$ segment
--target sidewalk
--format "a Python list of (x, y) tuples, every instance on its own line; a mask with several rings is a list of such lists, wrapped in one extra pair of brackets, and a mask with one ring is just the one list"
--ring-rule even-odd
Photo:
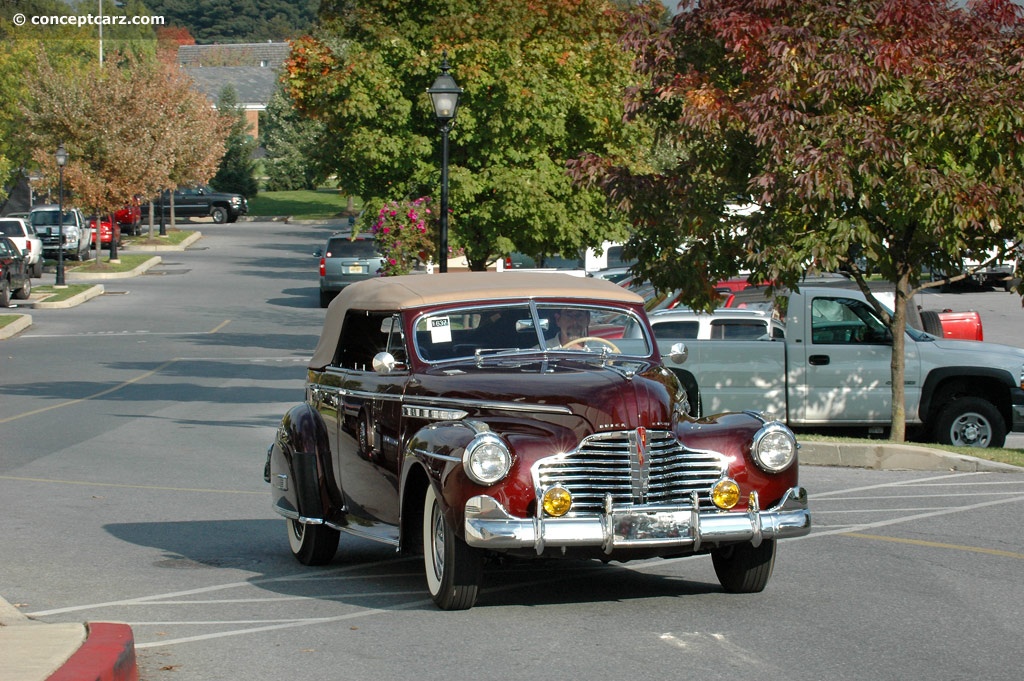
[[(91, 622), (82, 624), (44, 623), (29, 619), (0, 596), (0, 681), (138, 681), (133, 632), (127, 624)], [(872, 444), (815, 441), (801, 443), (800, 460), (802, 465), (855, 467), (885, 470), (975, 471), (981, 472), (1024, 473), (1024, 468), (927, 448), (923, 446), (894, 444), (883, 441)]]
[(48, 624), (29, 619), (4, 599), (0, 597), (0, 681), (138, 681), (133, 632), (127, 624), (91, 622), (83, 624), (71, 623)]

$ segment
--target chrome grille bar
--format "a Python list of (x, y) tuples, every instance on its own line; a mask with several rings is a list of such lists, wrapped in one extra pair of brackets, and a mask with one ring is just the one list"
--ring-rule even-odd
[(616, 506), (649, 504), (690, 506), (694, 491), (702, 507), (712, 507), (709, 496), (711, 487), (726, 473), (726, 461), (717, 452), (687, 450), (668, 431), (651, 431), (646, 433), (646, 446), (641, 456), (637, 443), (641, 436), (636, 430), (593, 435), (585, 439), (576, 450), (539, 461), (534, 468), (535, 482), (541, 490), (556, 484), (564, 487), (572, 494), (573, 504), (570, 514), (601, 513), (607, 494)]

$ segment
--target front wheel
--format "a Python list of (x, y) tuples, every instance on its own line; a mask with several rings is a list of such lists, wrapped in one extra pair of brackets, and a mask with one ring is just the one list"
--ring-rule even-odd
[(223, 207), (217, 206), (212, 209), (211, 214), (214, 223), (218, 224), (222, 224), (226, 222), (228, 215), (227, 210)]
[(935, 420), (934, 439), (941, 444), (960, 446), (986, 448), (991, 447), (1000, 448), (1005, 444), (1006, 426), (1001, 413), (990, 402), (978, 397), (966, 396), (953, 400), (942, 408)]
[(765, 539), (756, 547), (748, 543), (732, 545), (716, 549), (711, 552), (715, 572), (724, 590), (730, 593), (757, 593), (764, 590), (772, 574), (776, 552), (776, 541)]
[(428, 486), (425, 498), (422, 524), (425, 572), (429, 591), (436, 605), (444, 610), (463, 610), (471, 608), (475, 604), (482, 579), (482, 555), (456, 536), (444, 515), (433, 486)]
[(10, 301), (10, 288), (9, 283), (5, 278), (0, 281), (0, 308), (4, 308), (9, 307)]
[(340, 536), (340, 532), (324, 525), (305, 524), (291, 519), (286, 520), (290, 548), (293, 554), (300, 563), (311, 566), (328, 564), (333, 558), (337, 550)]

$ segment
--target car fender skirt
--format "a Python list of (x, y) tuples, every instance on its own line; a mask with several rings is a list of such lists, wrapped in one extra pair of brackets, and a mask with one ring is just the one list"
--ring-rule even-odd
[(608, 554), (615, 550), (664, 548), (666, 554), (678, 555), (681, 549), (697, 553), (702, 547), (743, 542), (759, 545), (762, 540), (798, 537), (810, 534), (811, 522), (806, 489), (794, 486), (787, 491), (779, 503), (769, 509), (759, 510), (754, 504), (749, 511), (723, 511), (697, 510), (691, 505), (667, 506), (630, 505), (615, 508), (609, 504), (605, 513), (578, 517), (544, 517), (520, 518), (511, 516), (501, 504), (490, 496), (482, 495), (469, 499), (466, 505), (464, 526), (466, 541), (472, 547), (496, 550), (533, 548), (539, 554), (549, 547), (600, 547)]

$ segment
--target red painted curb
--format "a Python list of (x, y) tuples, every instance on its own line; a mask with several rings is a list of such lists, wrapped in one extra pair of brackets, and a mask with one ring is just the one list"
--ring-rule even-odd
[(138, 681), (138, 675), (132, 630), (125, 624), (91, 622), (86, 624), (87, 636), (81, 647), (56, 671), (46, 681)]

